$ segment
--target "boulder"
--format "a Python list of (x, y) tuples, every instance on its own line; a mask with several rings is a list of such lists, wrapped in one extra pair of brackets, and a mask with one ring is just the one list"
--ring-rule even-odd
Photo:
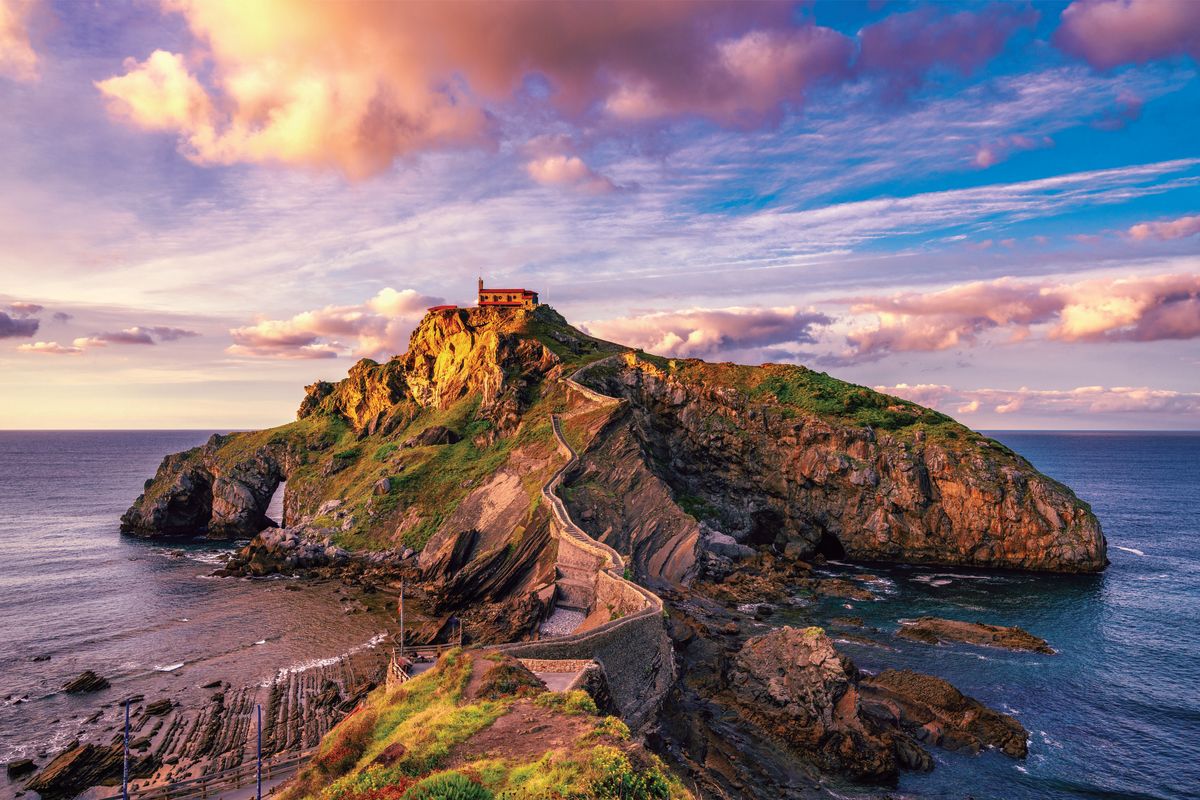
[(850, 660), (839, 654), (821, 629), (784, 627), (748, 640), (737, 654), (730, 675), (730, 686), (740, 710), (761, 728), (826, 771), (842, 773), (864, 782), (889, 783), (896, 779), (900, 765), (893, 737), (877, 733), (862, 715), (856, 683), (858, 674)]
[(373, 494), (379, 496), (386, 495), (391, 493), (392, 483), (389, 477), (382, 477), (375, 482), (373, 486)]
[(35, 763), (30, 759), (25, 758), (16, 760), (9, 762), (6, 767), (6, 772), (9, 779), (16, 779), (35, 771), (36, 767)]

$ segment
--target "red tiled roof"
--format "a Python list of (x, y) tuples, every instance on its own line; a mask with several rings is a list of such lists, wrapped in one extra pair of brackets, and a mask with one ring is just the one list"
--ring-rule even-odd
[(513, 293), (536, 294), (536, 291), (524, 289), (498, 289), (489, 287), (481, 290), (481, 294), (492, 293)]

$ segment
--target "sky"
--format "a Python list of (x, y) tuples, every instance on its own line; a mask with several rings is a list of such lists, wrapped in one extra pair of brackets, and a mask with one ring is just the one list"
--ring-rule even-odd
[(472, 304), (478, 275), (494, 286), (527, 287), (585, 331), (667, 356), (799, 364), (933, 406), (978, 429), (1200, 429), (1200, 3), (1193, 0), (1078, 0), (1052, 3), (828, 2), (308, 2), (304, 0), (179, 0), (115, 2), (0, 0), (0, 428), (255, 428), (289, 422), (309, 382), (340, 379), (358, 358), (399, 354), (429, 304)]

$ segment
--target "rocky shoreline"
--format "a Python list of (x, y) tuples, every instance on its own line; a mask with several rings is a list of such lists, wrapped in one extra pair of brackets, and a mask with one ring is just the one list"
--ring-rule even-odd
[[(122, 765), (124, 700), (130, 702), (131, 772), (135, 787), (144, 788), (214, 773), (252, 761), (256, 706), (263, 707), (263, 756), (281, 756), (311, 749), (371, 689), (383, 680), (394, 634), (394, 613), (397, 581), (404, 573), (378, 559), (349, 559), (339, 566), (307, 570), (307, 579), (286, 583), (286, 590), (330, 593), (345, 614), (367, 614), (379, 620), (380, 635), (344, 653), (305, 664), (282, 664), (253, 683), (234, 684), (217, 674), (190, 671), (185, 685), (148, 694), (89, 670), (66, 684), (62, 691), (91, 699), (94, 708), (77, 723), (75, 738), (56, 752), (42, 752), (11, 762), (8, 776), (12, 793), (35, 792), (48, 800), (73, 797), (92, 786), (119, 786)], [(427, 620), (425, 600), (418, 593), (408, 602), (410, 618), (416, 626)], [(264, 588), (278, 584), (265, 581)]]

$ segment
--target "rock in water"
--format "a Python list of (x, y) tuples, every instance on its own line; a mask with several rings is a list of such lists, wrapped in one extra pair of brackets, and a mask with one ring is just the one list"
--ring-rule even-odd
[(929, 617), (921, 617), (914, 622), (905, 624), (897, 633), (898, 637), (933, 644), (950, 641), (1047, 654), (1055, 653), (1046, 640), (1031, 634), (1018, 627), (995, 626), (990, 624)]
[(860, 683), (863, 707), (875, 720), (902, 728), (920, 741), (954, 750), (978, 751), (984, 746), (995, 746), (1011, 758), (1026, 757), (1028, 733), (1020, 723), (1012, 717), (995, 711), (964, 695), (949, 683), (939, 678), (910, 671), (885, 670), (876, 676), (866, 678)]
[(876, 733), (862, 715), (856, 683), (857, 672), (851, 661), (837, 652), (832, 643), (820, 628), (801, 629), (785, 627), (748, 640), (737, 654), (729, 685), (743, 714), (773, 736), (818, 765), (823, 771), (843, 773), (866, 782), (889, 783), (896, 780), (900, 766), (893, 737)]
[(35, 770), (36, 766), (32, 760), (28, 759), (20, 759), (8, 763), (6, 768), (7, 776), (11, 779), (19, 778)]
[(89, 670), (84, 672), (76, 678), (63, 685), (63, 690), (68, 693), (76, 694), (93, 692), (109, 688), (110, 684), (108, 680), (96, 674), (94, 671)]

